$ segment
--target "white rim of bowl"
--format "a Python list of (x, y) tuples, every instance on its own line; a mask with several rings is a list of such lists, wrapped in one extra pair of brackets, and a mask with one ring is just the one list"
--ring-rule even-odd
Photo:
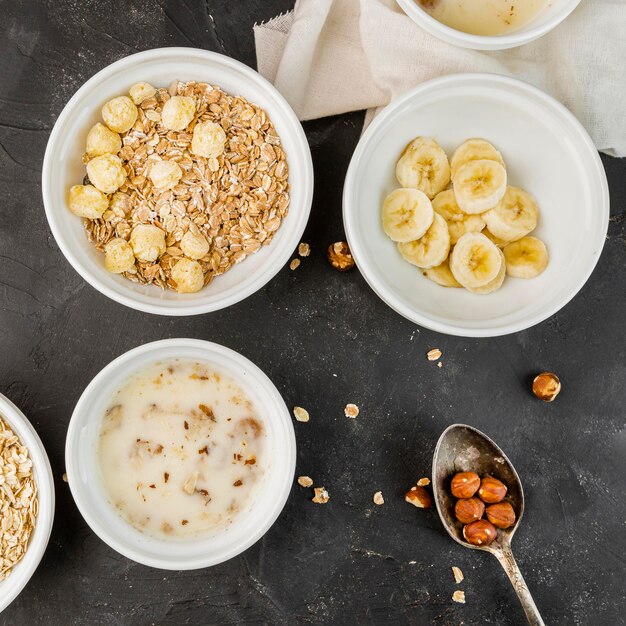
[[(426, 81), (391, 103), (373, 120), (361, 137), (349, 165), (344, 184), (343, 197), (343, 219), (347, 240), (357, 266), (370, 287), (388, 306), (407, 319), (419, 325), (432, 330), (450, 335), (468, 337), (492, 337), (510, 334), (529, 328), (547, 319), (566, 306), (585, 284), (596, 266), (602, 252), (609, 223), (610, 207), (609, 189), (605, 171), (597, 150), (586, 130), (575, 116), (562, 104), (541, 90), (523, 81), (499, 74), (481, 73), (462, 73), (449, 75)], [(354, 179), (358, 163), (369, 148), (370, 137), (399, 109), (422, 92), (426, 92), (444, 85), (474, 80), (487, 81), (504, 86), (508, 85), (526, 92), (536, 98), (566, 119), (572, 129), (576, 132), (588, 151), (588, 155), (596, 167), (596, 173), (601, 183), (600, 193), (603, 199), (597, 209), (602, 211), (603, 219), (601, 234), (601, 241), (598, 241), (598, 253), (586, 273), (580, 275), (574, 287), (560, 303), (533, 315), (524, 321), (494, 329), (478, 329), (451, 325), (433, 320), (399, 303), (391, 304), (395, 298), (384, 282), (373, 280), (370, 275), (366, 252), (357, 242), (355, 221), (357, 212), (349, 209)]]
[[(172, 338), (143, 344), (122, 354), (99, 371), (82, 393), (75, 407), (67, 430), (65, 452), (66, 470), (70, 489), (77, 508), (90, 528), (101, 540), (118, 553), (134, 561), (148, 566), (171, 571), (202, 569), (224, 562), (241, 554), (265, 535), (281, 514), (291, 491), (295, 471), (297, 448), (295, 434), (288, 409), (280, 393), (269, 377), (255, 364), (240, 353), (219, 344), (203, 340), (184, 338)], [(274, 399), (285, 408), (284, 414), (290, 426), (289, 437), (291, 444), (287, 452), (289, 456), (288, 465), (291, 469), (286, 475), (281, 492), (273, 492), (274, 504), (272, 515), (268, 516), (246, 540), (218, 559), (212, 558), (199, 558), (191, 564), (180, 563), (173, 569), (171, 562), (149, 557), (134, 550), (132, 546), (118, 542), (108, 531), (105, 525), (88, 510), (82, 495), (82, 488), (74, 478), (78, 470), (74, 462), (73, 447), (77, 440), (78, 421), (74, 417), (85, 411), (92, 392), (105, 381), (109, 373), (119, 366), (143, 354), (154, 352), (156, 360), (161, 348), (178, 347), (194, 347), (207, 350), (211, 356), (226, 355), (239, 361), (252, 373)]]
[(434, 18), (418, 5), (417, 0), (396, 0), (407, 15), (431, 34), (451, 44), (467, 48), (481, 50), (491, 50), (512, 48), (527, 44), (543, 36), (555, 28), (569, 16), (580, 4), (581, 0), (573, 0), (547, 22), (539, 26), (526, 30), (515, 31), (508, 35), (499, 35), (489, 36), (466, 33), (446, 25)]
[(185, 304), (184, 308), (172, 309), (155, 304), (140, 303), (123, 293), (119, 293), (109, 288), (87, 270), (79, 257), (73, 253), (65, 244), (58, 225), (55, 210), (49, 198), (48, 187), (53, 184), (50, 180), (51, 152), (63, 127), (77, 102), (103, 80), (114, 74), (139, 61), (157, 59), (161, 57), (191, 56), (219, 62), (239, 71), (260, 88), (268, 91), (273, 95), (282, 114), (293, 126), (299, 147), (304, 157), (307, 176), (301, 185), (306, 186), (304, 193), (304, 200), (296, 231), (300, 240), (307, 224), (312, 205), (314, 178), (312, 159), (308, 142), (302, 126), (295, 113), (286, 100), (274, 86), (256, 71), (244, 64), (230, 57), (215, 52), (192, 48), (180, 47), (154, 49), (130, 55), (105, 67), (89, 79), (77, 90), (64, 107), (55, 123), (47, 143), (42, 170), (42, 192), (45, 212), (50, 229), (59, 248), (70, 264), (85, 281), (104, 295), (117, 302), (130, 308), (153, 314), (169, 316), (186, 316), (207, 313), (223, 309), (245, 299), (266, 285), (283, 267), (292, 255), (292, 249), (287, 250), (271, 264), (266, 274), (251, 282), (245, 289), (237, 290), (221, 299), (219, 303), (203, 304)]
[(55, 492), (53, 476), (49, 460), (44, 446), (34, 427), (19, 408), (4, 395), (0, 393), (0, 414), (18, 437), (23, 445), (28, 448), (38, 489), (39, 509), (34, 530), (26, 552), (23, 558), (15, 567), (9, 578), (0, 583), (8, 588), (9, 592), (0, 600), (0, 612), (4, 610), (21, 592), (34, 574), (44, 554), (50, 539), (54, 519), (55, 505)]

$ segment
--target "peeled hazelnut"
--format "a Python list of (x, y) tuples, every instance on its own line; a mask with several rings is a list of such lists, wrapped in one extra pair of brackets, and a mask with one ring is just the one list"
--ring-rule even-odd
[(91, 185), (75, 185), (70, 188), (68, 202), (69, 209), (75, 214), (81, 217), (89, 219), (99, 219), (107, 209), (108, 205), (108, 200), (106, 195)]
[(336, 269), (340, 271), (348, 271), (355, 266), (355, 262), (353, 258), (349, 247), (346, 242), (339, 241), (330, 245), (327, 250), (327, 257), (330, 264)]
[(532, 384), (532, 389), (535, 396), (545, 402), (552, 402), (560, 392), (561, 388), (561, 383), (557, 375), (551, 372), (543, 372), (535, 377)]
[(176, 264), (171, 271), (171, 275), (176, 284), (176, 291), (179, 293), (194, 293), (199, 291), (204, 285), (204, 274), (201, 266), (197, 261), (182, 257)]
[(195, 102), (192, 97), (182, 96), (172, 96), (164, 105), (162, 111), (162, 123), (168, 129), (178, 131), (184, 130), (192, 120), (195, 114)]
[(132, 100), (135, 105), (140, 105), (145, 99), (153, 97), (156, 93), (156, 89), (150, 84), (146, 82), (139, 82), (132, 85), (129, 91), (129, 94)]
[(481, 480), (480, 487), (478, 490), (478, 495), (480, 499), (489, 504), (494, 503), (498, 503), (505, 498), (507, 491), (507, 487), (499, 480), (490, 476), (486, 476)]
[(486, 510), (486, 515), (489, 521), (496, 527), (504, 529), (511, 527), (515, 523), (516, 517), (515, 512), (512, 506), (509, 502), (501, 502), (490, 505)]
[(126, 175), (122, 161), (118, 156), (111, 154), (103, 154), (92, 159), (87, 163), (86, 168), (87, 174), (92, 185), (105, 194), (110, 194), (115, 192), (125, 183)]
[(191, 146), (191, 151), (196, 155), (207, 158), (215, 158), (219, 156), (224, 152), (227, 139), (227, 136), (224, 130), (219, 124), (209, 121), (206, 121), (197, 123), (194, 129)]
[(110, 240), (105, 247), (105, 267), (109, 272), (118, 273), (129, 271), (135, 266), (135, 258), (132, 247), (126, 240), (117, 237)]
[(497, 530), (489, 521), (483, 520), (478, 520), (464, 526), (463, 531), (463, 536), (467, 542), (473, 545), (486, 546), (492, 543), (497, 538)]
[(451, 485), (451, 489), (452, 495), (458, 498), (468, 498), (473, 497), (480, 485), (480, 477), (474, 472), (462, 472), (457, 474), (452, 478)]
[(430, 495), (427, 490), (423, 487), (417, 486), (413, 486), (405, 495), (405, 501), (410, 503), (419, 508), (430, 508), (432, 505), (432, 499)]
[(485, 504), (478, 498), (472, 497), (465, 499), (460, 499), (456, 502), (455, 509), (455, 515), (460, 522), (464, 524), (468, 524), (474, 521), (481, 519), (485, 511)]
[(103, 106), (101, 111), (104, 122), (108, 128), (117, 133), (123, 133), (129, 130), (134, 124), (138, 116), (138, 112), (137, 108), (131, 99), (126, 96), (119, 96), (109, 101)]
[(105, 154), (117, 154), (123, 145), (119, 134), (112, 131), (102, 123), (96, 123), (90, 130), (87, 136), (86, 143), (86, 149), (87, 155), (91, 158)]

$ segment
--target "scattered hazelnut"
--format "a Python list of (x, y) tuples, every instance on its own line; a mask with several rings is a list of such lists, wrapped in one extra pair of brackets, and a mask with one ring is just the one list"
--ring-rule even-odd
[(312, 499), (313, 503), (324, 504), (329, 501), (330, 497), (327, 491), (324, 487), (318, 487), (314, 489), (315, 495)]
[(511, 527), (516, 522), (516, 516), (512, 505), (508, 502), (500, 502), (491, 505), (486, 508), (486, 515), (489, 521), (496, 527), (504, 529)]
[(452, 478), (451, 485), (451, 489), (452, 495), (458, 498), (469, 498), (473, 496), (481, 485), (480, 477), (474, 472), (462, 472), (457, 474)]
[(430, 484), (430, 479), (426, 477), (422, 477), (424, 478), (420, 478), (417, 482), (417, 486), (426, 486)]
[(485, 505), (479, 498), (471, 497), (472, 498), (460, 499), (456, 502), (455, 509), (455, 514), (460, 523), (467, 524), (482, 518), (485, 511)]
[(490, 476), (486, 476), (481, 480), (480, 487), (478, 490), (478, 496), (484, 502), (490, 504), (500, 502), (506, 496), (507, 490), (506, 485), (499, 480)]
[(552, 402), (560, 392), (561, 388), (561, 383), (557, 375), (551, 372), (543, 372), (535, 377), (532, 384), (532, 390), (536, 397), (545, 402)]
[(307, 488), (312, 486), (313, 482), (311, 478), (307, 476), (299, 476), (297, 479), (298, 484), (302, 487), (303, 487)]
[(467, 542), (473, 545), (486, 546), (492, 543), (497, 538), (497, 530), (488, 520), (478, 520), (464, 526), (463, 531), (463, 536)]
[(355, 266), (355, 262), (353, 258), (349, 247), (346, 242), (339, 241), (330, 245), (327, 250), (327, 257), (330, 264), (336, 269), (340, 271), (347, 271), (351, 269)]
[(432, 505), (432, 499), (430, 495), (424, 487), (414, 486), (405, 494), (405, 501), (410, 503), (419, 508), (430, 508)]
[(381, 491), (376, 491), (373, 497), (373, 501), (375, 505), (380, 505), (384, 504), (384, 499)]

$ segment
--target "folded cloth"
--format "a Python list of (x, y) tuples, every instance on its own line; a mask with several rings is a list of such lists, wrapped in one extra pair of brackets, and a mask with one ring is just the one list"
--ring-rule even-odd
[(367, 108), (366, 124), (381, 107), (417, 84), (437, 76), (459, 72), (490, 72), (514, 76), (535, 85), (558, 99), (574, 113), (587, 129), (599, 150), (615, 156), (626, 156), (626, 0), (586, 0), (558, 27), (539, 40), (518, 48), (488, 52), (463, 49), (441, 41), (422, 29), (403, 13), (394, 0), (297, 0), (294, 10), (254, 27), (258, 71), (272, 82), (291, 104), (302, 121)]

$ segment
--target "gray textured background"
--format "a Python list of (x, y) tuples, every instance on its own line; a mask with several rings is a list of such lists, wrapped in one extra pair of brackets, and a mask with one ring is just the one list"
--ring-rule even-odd
[[(40, 170), (48, 135), (63, 105), (84, 81), (106, 65), (133, 52), (160, 46), (192, 46), (220, 51), (255, 67), (252, 25), (292, 6), (292, 0), (56, 1), (2, 0), (0, 32), (0, 390), (18, 404), (33, 422), (47, 447), (57, 483), (57, 514), (49, 548), (32, 581), (0, 618), (4, 624), (466, 624), (522, 625), (523, 616), (507, 580), (492, 556), (462, 549), (445, 535), (434, 510), (420, 511), (402, 502), (403, 491), (429, 469), (434, 444), (442, 429), (457, 420), (477, 426), (499, 442), (515, 464), (526, 486), (527, 512), (513, 546), (547, 624), (611, 626), (624, 622), (624, 537), (625, 507), (624, 356), (626, 162), (603, 157), (611, 185), (612, 213), (608, 239), (598, 267), (579, 295), (558, 314), (531, 330), (501, 338), (474, 340), (443, 336), (415, 326), (385, 307), (357, 272), (338, 274), (325, 262), (324, 247), (343, 236), (340, 207), (343, 177), (360, 132), (360, 113), (306, 124), (318, 183), (310, 222), (303, 239), (312, 245), (312, 254), (295, 273), (286, 268), (264, 289), (228, 310), (193, 318), (168, 319), (135, 312), (110, 301), (87, 285), (64, 260), (47, 227), (40, 194)], [(287, 404), (307, 406), (312, 416), (310, 424), (296, 424), (299, 473), (310, 474), (329, 489), (332, 500), (325, 506), (312, 505), (309, 492), (295, 486), (282, 516), (262, 540), (231, 562), (199, 572), (167, 573), (138, 565), (109, 550), (84, 524), (61, 477), (66, 428), (75, 402), (91, 378), (114, 357), (145, 342), (179, 335), (213, 340), (240, 351), (264, 369), (281, 391)], [(546, 367), (561, 375), (564, 389), (554, 405), (543, 405), (529, 394), (529, 379)], [(467, 605), (452, 604), (452, 564), (464, 570)], [(435, 346), (445, 353), (441, 370), (425, 359), (425, 352)], [(341, 409), (350, 401), (362, 408), (358, 420), (346, 420)], [(370, 497), (382, 488), (387, 504), (375, 508)]]

